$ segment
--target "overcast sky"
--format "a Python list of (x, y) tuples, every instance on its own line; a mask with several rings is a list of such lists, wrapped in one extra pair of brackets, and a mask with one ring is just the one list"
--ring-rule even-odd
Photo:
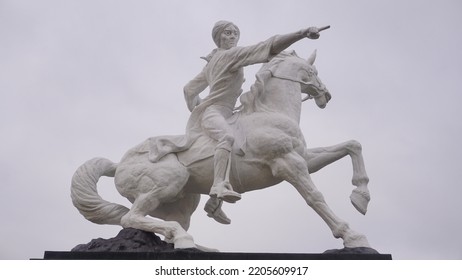
[[(183, 133), (189, 113), (183, 98), (182, 87), (200, 71), (205, 62), (198, 57), (207, 55), (214, 47), (210, 32), (216, 21), (224, 19), (234, 21), (241, 29), (240, 46), (256, 43), (276, 34), (283, 34), (311, 26), (332, 25), (318, 40), (304, 40), (291, 46), (300, 56), (308, 57), (314, 49), (318, 49), (317, 66), (319, 75), (332, 94), (332, 100), (323, 111), (310, 102), (303, 104), (301, 128), (310, 147), (326, 146), (352, 139), (362, 142), (372, 199), (366, 216), (362, 216), (350, 203), (352, 165), (347, 157), (311, 176), (335, 213), (348, 222), (352, 228), (367, 235), (371, 245), (380, 252), (392, 254), (394, 259), (462, 259), (462, 182), (462, 123), (462, 53), (462, 5), (460, 1), (339, 1), (286, 0), (282, 1), (184, 1), (44, 0), (40, 1), (0, 0), (0, 172), (1, 184), (0, 207), (0, 259), (25, 259), (43, 257), (43, 251), (68, 251), (77, 245), (99, 237), (108, 238), (116, 235), (121, 227), (96, 225), (84, 219), (70, 201), (70, 180), (77, 167), (88, 159), (99, 156), (118, 162), (127, 150), (151, 136)], [(327, 226), (288, 183), (283, 183), (272, 188), (244, 194), (240, 202), (223, 206), (233, 223), (229, 226), (221, 225), (208, 218), (202, 209), (206, 196), (192, 218), (191, 232), (197, 243), (224, 251), (243, 252), (291, 252), (316, 253), (343, 246), (342, 241), (334, 238)], [(104, 199), (130, 206), (116, 191), (112, 179), (102, 178), (98, 188)], [(247, 68), (245, 90), (250, 87), (259, 65)]]

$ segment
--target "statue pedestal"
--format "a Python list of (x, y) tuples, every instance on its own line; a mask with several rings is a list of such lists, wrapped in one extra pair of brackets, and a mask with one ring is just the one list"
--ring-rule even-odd
[(72, 252), (50, 251), (46, 251), (44, 255), (44, 260), (392, 260), (391, 254), (356, 254), (342, 253), (338, 254), (334, 253), (315, 254), (297, 253), (250, 253), (228, 252), (203, 252), (195, 250), (175, 250), (167, 252)]
[(328, 250), (320, 254), (292, 253), (253, 253), (231, 252), (205, 252), (194, 248), (188, 249), (174, 249), (172, 244), (162, 241), (158, 236), (153, 233), (130, 228), (126, 228), (121, 230), (117, 236), (109, 239), (104, 239), (100, 238), (91, 240), (89, 243), (77, 245), (70, 251), (46, 251), (44, 255), (44, 260), (391, 260), (391, 254), (381, 254), (371, 248), (348, 248)]

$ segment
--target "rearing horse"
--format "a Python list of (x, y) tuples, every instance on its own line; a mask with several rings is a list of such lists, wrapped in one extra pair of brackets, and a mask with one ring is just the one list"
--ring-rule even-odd
[[(319, 79), (314, 64), (316, 52), (307, 60), (301, 59), (294, 53), (282, 53), (263, 66), (257, 74), (257, 81), (252, 87), (251, 91), (240, 98), (244, 108), (236, 113), (232, 122), (241, 144), (234, 151), (230, 166), (229, 179), (235, 190), (240, 193), (266, 188), (285, 181), (293, 185), (311, 208), (324, 220), (336, 238), (342, 238), (345, 247), (370, 247), (365, 236), (350, 229), (347, 223), (336, 216), (329, 207), (311, 179), (310, 174), (347, 155), (352, 158), (353, 172), (352, 184), (356, 186), (350, 198), (357, 211), (365, 214), (369, 200), (368, 179), (365, 169), (360, 144), (354, 140), (329, 147), (308, 149), (299, 126), (302, 102), (310, 97), (314, 99), (318, 107), (324, 108), (331, 96)], [(169, 153), (156, 163), (149, 160), (149, 148), (154, 138), (149, 139), (129, 150), (118, 164), (102, 158), (96, 158), (88, 161), (78, 168), (72, 179), (71, 192), (72, 201), (81, 214), (87, 219), (97, 224), (112, 224), (130, 227), (163, 235), (168, 242), (173, 242), (175, 248), (186, 248), (197, 247), (191, 235), (187, 233), (190, 223), (190, 217), (198, 206), (201, 194), (208, 194), (213, 181), (213, 140), (202, 134), (189, 150), (179, 153)], [(101, 176), (115, 177), (115, 185), (120, 194), (128, 199), (133, 205), (130, 209), (118, 204), (107, 202), (98, 195), (96, 183)], [(300, 94), (307, 94), (302, 101)]]

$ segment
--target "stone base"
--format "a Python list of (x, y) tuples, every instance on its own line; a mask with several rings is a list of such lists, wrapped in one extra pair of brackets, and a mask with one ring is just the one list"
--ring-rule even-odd
[(74, 252), (156, 252), (173, 251), (174, 249), (173, 244), (162, 241), (157, 235), (153, 233), (131, 228), (125, 228), (120, 231), (117, 236), (107, 239), (100, 238), (91, 240), (88, 244), (79, 244), (70, 251)]

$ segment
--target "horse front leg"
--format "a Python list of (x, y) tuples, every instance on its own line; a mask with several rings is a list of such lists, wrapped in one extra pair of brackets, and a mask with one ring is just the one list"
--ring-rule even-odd
[(310, 207), (324, 220), (331, 230), (335, 238), (342, 238), (345, 247), (351, 248), (362, 247), (370, 247), (366, 237), (362, 234), (353, 231), (346, 222), (337, 217), (329, 207), (326, 202), (321, 192), (318, 191), (310, 176), (305, 160), (300, 155), (295, 152), (291, 152), (282, 157), (275, 160), (271, 166), (272, 171), (274, 176), (287, 181), (293, 185), (302, 196)]
[(362, 147), (360, 143), (354, 140), (350, 140), (333, 146), (308, 149), (305, 150), (304, 157), (306, 161), (309, 172), (313, 173), (334, 162), (348, 155), (351, 157), (353, 168), (352, 184), (357, 187), (352, 192), (350, 199), (355, 208), (364, 215), (367, 211), (367, 207), (370, 200), (370, 194), (367, 185), (369, 181), (366, 171), (364, 161), (362, 154)]

